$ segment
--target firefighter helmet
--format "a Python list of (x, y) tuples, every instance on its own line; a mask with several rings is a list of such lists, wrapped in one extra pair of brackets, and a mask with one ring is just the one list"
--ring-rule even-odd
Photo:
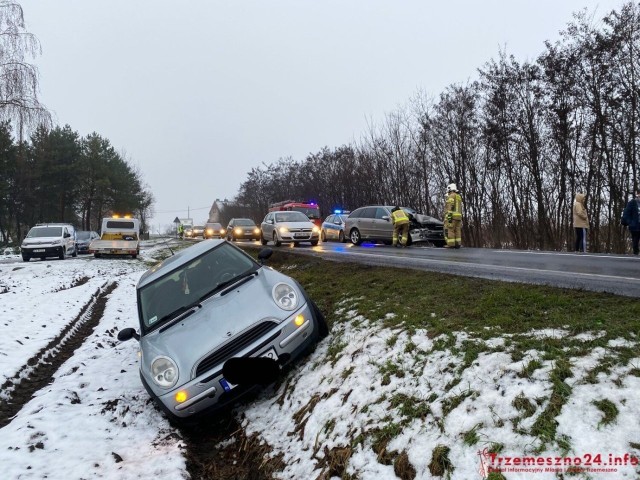
[(452, 191), (457, 192), (457, 187), (455, 183), (452, 183), (448, 185), (447, 189), (450, 193)]

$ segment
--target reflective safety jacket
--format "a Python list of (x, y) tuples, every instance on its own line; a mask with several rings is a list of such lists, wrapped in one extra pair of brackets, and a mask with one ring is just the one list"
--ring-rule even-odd
[(402, 225), (408, 223), (409, 223), (409, 219), (406, 213), (402, 209), (398, 209), (398, 210), (391, 212), (392, 220), (394, 225)]
[(451, 220), (462, 220), (462, 200), (460, 195), (456, 192), (453, 191), (448, 194), (445, 206), (444, 218), (446, 223), (448, 220), (448, 214), (451, 213)]

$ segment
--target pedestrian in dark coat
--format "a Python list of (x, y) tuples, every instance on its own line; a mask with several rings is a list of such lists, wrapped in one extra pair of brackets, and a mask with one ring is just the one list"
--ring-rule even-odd
[(632, 239), (633, 255), (639, 255), (640, 251), (639, 245), (640, 241), (640, 189), (637, 188), (635, 197), (628, 202), (624, 210), (621, 221), (622, 225), (627, 226), (631, 234)]

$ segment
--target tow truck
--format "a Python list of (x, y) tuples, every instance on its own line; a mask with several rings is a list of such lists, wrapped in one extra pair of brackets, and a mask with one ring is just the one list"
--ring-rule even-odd
[(102, 220), (101, 239), (92, 241), (89, 246), (89, 253), (93, 253), (95, 258), (99, 258), (105, 255), (130, 255), (134, 260), (138, 256), (139, 250), (140, 220), (126, 216), (122, 218), (118, 216), (108, 217)]

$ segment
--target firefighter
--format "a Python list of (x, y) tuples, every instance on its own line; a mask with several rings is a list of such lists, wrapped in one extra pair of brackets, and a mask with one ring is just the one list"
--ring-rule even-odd
[(407, 246), (410, 221), (406, 213), (399, 207), (395, 206), (391, 212), (394, 229), (393, 232), (392, 245), (395, 247), (400, 246), (405, 247)]
[(462, 199), (458, 192), (456, 184), (452, 183), (447, 186), (448, 193), (445, 205), (444, 220), (446, 243), (447, 243), (446, 248), (461, 248), (462, 201)]
[(184, 226), (181, 224), (179, 224), (177, 230), (179, 239), (183, 239), (184, 233)]

